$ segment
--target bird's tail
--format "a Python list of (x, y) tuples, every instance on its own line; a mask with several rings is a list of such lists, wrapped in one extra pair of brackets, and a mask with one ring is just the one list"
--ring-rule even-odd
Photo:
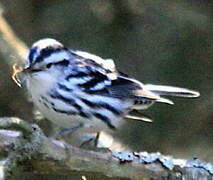
[(161, 95), (175, 96), (184, 97), (199, 97), (200, 95), (200, 93), (196, 91), (191, 90), (184, 88), (169, 86), (159, 85), (145, 84), (145, 88), (150, 91), (156, 94)]

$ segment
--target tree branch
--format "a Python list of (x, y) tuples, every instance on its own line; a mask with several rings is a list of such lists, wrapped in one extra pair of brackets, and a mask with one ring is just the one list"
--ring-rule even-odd
[(8, 130), (0, 130), (0, 153), (3, 158), (2, 163), (7, 177), (18, 172), (19, 175), (26, 176), (30, 173), (35, 175), (39, 174), (46, 178), (49, 176), (57, 175), (61, 175), (69, 177), (76, 173), (80, 176), (93, 177), (99, 176), (128, 179), (158, 179), (162, 178), (179, 179), (189, 179), (210, 178), (213, 173), (213, 164), (199, 161), (201, 160), (196, 159), (188, 161), (175, 159), (161, 155), (160, 153), (151, 153), (151, 154), (144, 152), (139, 153), (129, 152), (113, 152), (104, 153), (85, 150), (74, 147), (61, 141), (57, 141), (46, 137), (37, 125), (31, 125), (24, 121), (17, 118), (2, 118), (0, 121), (0, 127)]

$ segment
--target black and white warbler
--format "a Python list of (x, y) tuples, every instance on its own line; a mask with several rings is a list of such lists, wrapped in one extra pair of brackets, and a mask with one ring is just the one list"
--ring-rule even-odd
[(34, 43), (30, 50), (26, 65), (22, 71), (26, 75), (25, 78), (27, 88), (32, 97), (34, 103), (43, 115), (54, 123), (63, 128), (77, 127), (80, 123), (84, 129), (89, 132), (96, 132), (108, 129), (116, 129), (124, 122), (124, 118), (132, 118), (138, 120), (151, 121), (146, 117), (139, 114), (138, 110), (146, 109), (157, 102), (173, 104), (172, 101), (162, 97), (159, 95), (166, 95), (186, 97), (199, 97), (198, 92), (182, 88), (167, 86), (144, 84), (117, 71), (114, 63), (112, 59), (103, 59), (95, 55), (86, 52), (70, 50), (65, 47), (59, 42), (53, 39), (46, 38), (38, 41)]

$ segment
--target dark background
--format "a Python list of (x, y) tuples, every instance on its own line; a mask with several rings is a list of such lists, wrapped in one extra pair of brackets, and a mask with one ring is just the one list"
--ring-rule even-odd
[[(145, 113), (155, 119), (154, 123), (144, 123), (129, 121), (120, 134), (125, 144), (135, 150), (145, 150), (151, 152), (159, 151), (165, 154), (170, 154), (180, 158), (200, 157), (204, 160), (213, 161), (213, 72), (213, 18), (212, 14), (213, 8), (213, 2), (209, 0), (111, 0), (104, 1), (96, 0), (8, 0), (1, 0), (5, 10), (3, 14), (19, 37), (30, 46), (35, 41), (41, 38), (50, 37), (57, 39), (72, 49), (79, 49), (99, 55), (104, 58), (110, 58), (114, 59), (117, 66), (120, 70), (145, 83), (152, 83), (179, 86), (199, 90), (201, 94), (201, 98), (193, 99), (172, 98), (175, 102), (175, 106), (171, 106), (162, 104), (156, 104)], [(25, 90), (17, 87), (11, 80), (10, 76), (11, 68), (7, 65), (3, 58), (0, 62), (0, 116), (17, 116), (30, 121), (32, 118), (31, 112), (32, 104), (28, 103), (25, 97)], [(12, 57), (8, 57), (7, 62)]]

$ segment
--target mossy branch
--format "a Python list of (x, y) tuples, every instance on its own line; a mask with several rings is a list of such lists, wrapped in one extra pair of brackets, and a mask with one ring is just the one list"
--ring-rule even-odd
[(179, 160), (164, 156), (158, 153), (147, 153), (119, 152), (121, 153), (115, 152), (101, 153), (77, 148), (63, 142), (47, 138), (42, 132), (38, 126), (29, 124), (22, 120), (15, 118), (0, 118), (0, 129), (13, 129), (13, 131), (9, 130), (0, 130), (0, 149), (2, 161), (0, 161), (4, 168), (7, 177), (11, 175), (11, 171), (16, 176), (21, 174), (22, 177), (26, 176), (30, 173), (35, 175), (39, 175), (45, 178), (55, 175), (56, 176), (70, 177), (74, 175), (83, 176), (90, 178), (101, 177), (107, 179), (113, 178), (126, 179), (159, 179), (163, 178), (178, 179), (189, 179), (210, 178), (213, 172), (213, 165), (210, 163), (201, 162), (200, 160), (196, 159), (188, 161), (183, 160)]

